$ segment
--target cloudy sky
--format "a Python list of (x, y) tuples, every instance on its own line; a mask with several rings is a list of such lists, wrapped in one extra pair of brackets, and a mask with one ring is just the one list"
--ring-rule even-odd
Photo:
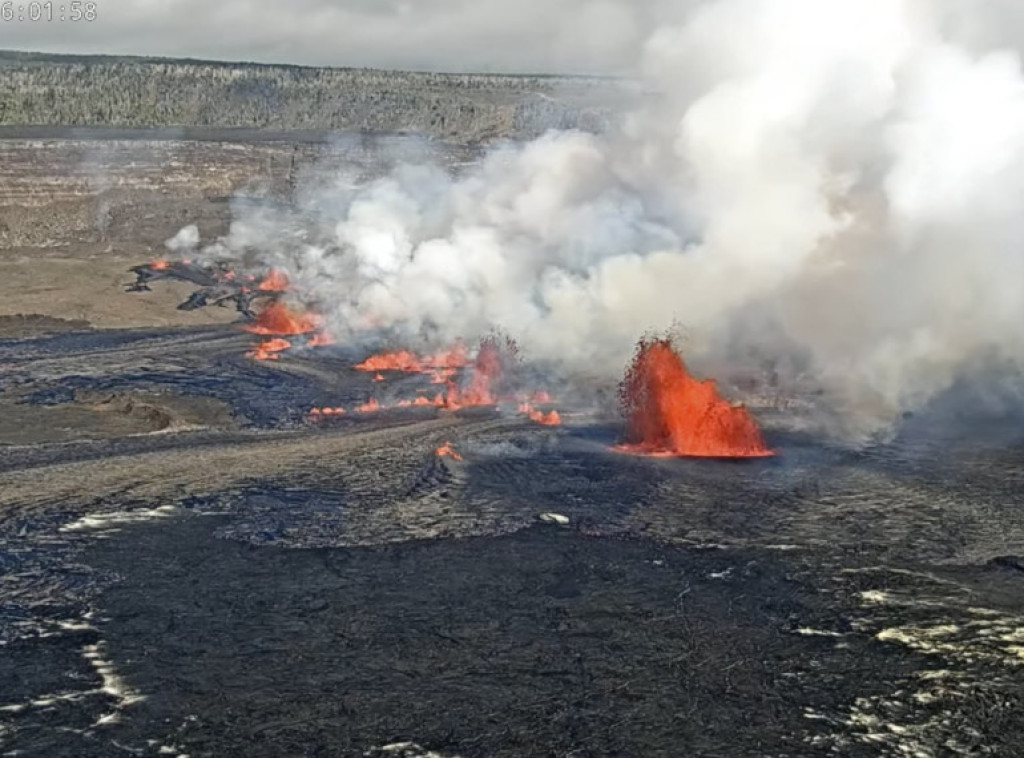
[[(0, 22), (0, 48), (59, 52), (135, 54), (324, 65), (383, 67), (457, 71), (624, 73), (638, 58), (639, 47), (655, 25), (669, 21), (694, 0), (220, 0), (94, 0), (98, 16), (94, 22)], [(14, 0), (27, 6), (30, 0)]]
[[(303, 64), (455, 71), (629, 74), (640, 60), (642, 46), (655, 30), (674, 25), (708, 0), (215, 0), (94, 0), (97, 16), (93, 22), (0, 21), (0, 48), (73, 53), (111, 53)], [(974, 48), (1007, 47), (1020, 50), (1024, 32), (1024, 3), (1019, 0), (905, 0), (935, 9), (944, 19), (945, 31), (962, 43)], [(741, 0), (753, 13), (764, 0)], [(27, 8), (31, 0), (13, 0), (14, 5)], [(55, 9), (72, 0), (51, 0)]]

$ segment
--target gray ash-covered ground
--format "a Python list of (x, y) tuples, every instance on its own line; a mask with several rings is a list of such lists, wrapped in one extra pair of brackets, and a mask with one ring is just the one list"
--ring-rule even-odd
[[(259, 165), (271, 190), (287, 188), (293, 167), (373, 158), (370, 147), (353, 156), (321, 145), (194, 143), (86, 145), (48, 141), (52, 168), (28, 140), (7, 142), (0, 255), (10, 273), (0, 290), (0, 755), (37, 756), (464, 756), (1024, 756), (1024, 443), (1019, 416), (967, 414), (957, 395), (905, 420), (895, 440), (852, 448), (801, 430), (798, 409), (758, 412), (776, 458), (733, 462), (642, 458), (611, 451), (622, 431), (618, 418), (560, 405), (565, 425), (541, 427), (512, 412), (416, 408), (310, 419), (308, 409), (411, 398), (427, 377), (389, 374), (383, 383), (352, 365), (367, 355), (347, 345), (285, 351), (276, 362), (246, 358), (255, 338), (239, 329), (236, 307), (176, 310), (198, 285), (160, 280), (148, 292), (130, 293), (131, 265), (150, 259), (185, 222), (197, 219), (205, 238), (224, 232), (231, 197)], [(462, 460), (435, 453), (447, 441)], [(160, 170), (169, 155), (179, 171)]]

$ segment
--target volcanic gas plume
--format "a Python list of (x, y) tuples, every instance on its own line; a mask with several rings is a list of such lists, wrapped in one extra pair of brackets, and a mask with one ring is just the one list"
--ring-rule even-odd
[(641, 340), (620, 388), (620, 398), (627, 425), (626, 442), (617, 449), (653, 455), (729, 458), (769, 456), (773, 454), (766, 446), (756, 423), (745, 407), (733, 405), (721, 398), (712, 380), (699, 381), (689, 374), (682, 359), (667, 339)]
[(642, 46), (636, 68), (643, 93), (602, 132), (552, 131), (527, 144), (502, 144), (464, 171), (396, 160), (388, 174), (351, 185), (332, 176), (313, 178), (291, 210), (271, 217), (261, 208), (239, 207), (229, 234), (209, 247), (239, 257), (253, 253), (277, 264), (318, 303), (337, 338), (356, 343), (381, 336), (408, 341), (480, 337), (494, 327), (507, 328), (536, 359), (614, 377), (640, 333), (679, 321), (693, 332), (687, 358), (695, 365), (726, 364), (753, 375), (769, 360), (781, 386), (811, 390), (850, 426), (892, 422), (970, 374), (995, 366), (1024, 367), (1022, 219), (1016, 200), (1024, 183), (1024, 75), (1008, 19), (1013, 3), (942, 0), (709, 0), (680, 3)]

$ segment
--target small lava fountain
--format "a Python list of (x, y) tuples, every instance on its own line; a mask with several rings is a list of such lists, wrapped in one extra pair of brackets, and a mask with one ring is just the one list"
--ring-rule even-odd
[(293, 335), (309, 333), (316, 331), (322, 326), (322, 319), (312, 314), (295, 312), (282, 302), (273, 301), (261, 310), (253, 322), (244, 326), (245, 330), (255, 334), (270, 335)]
[(258, 285), (258, 289), (262, 291), (283, 291), (289, 289), (289, 281), (287, 275), (281, 270), (272, 268)]
[(664, 456), (733, 458), (765, 457), (775, 454), (767, 447), (756, 422), (744, 406), (731, 404), (720, 396), (713, 380), (700, 381), (689, 374), (682, 359), (668, 339), (640, 340), (634, 357), (619, 388), (619, 395), (627, 425), (626, 440), (617, 450), (642, 454)]

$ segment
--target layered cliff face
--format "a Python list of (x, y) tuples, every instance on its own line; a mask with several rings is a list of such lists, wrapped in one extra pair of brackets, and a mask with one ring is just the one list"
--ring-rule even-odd
[(417, 133), (465, 142), (531, 138), (549, 128), (600, 129), (605, 124), (609, 99), (623, 94), (623, 87), (608, 80), (556, 77), (446, 74), (154, 60), (135, 58), (27, 55), (0, 51), (0, 125), (155, 126), (251, 127), (263, 129)]

